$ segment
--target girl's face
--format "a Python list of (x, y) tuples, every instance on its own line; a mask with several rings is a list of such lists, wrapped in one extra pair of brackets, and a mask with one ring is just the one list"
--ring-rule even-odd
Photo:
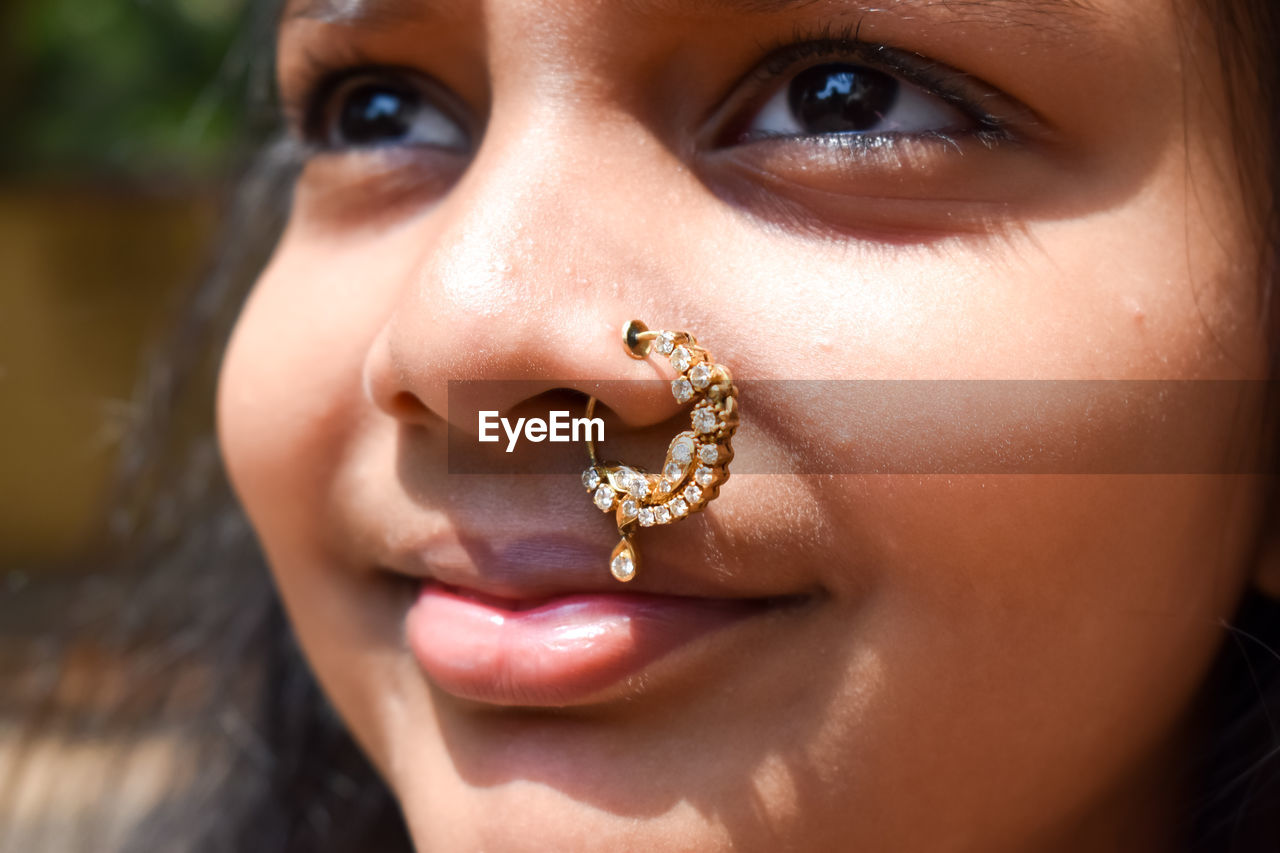
[[(317, 676), (394, 790), (421, 850), (1140, 850), (1174, 827), (1189, 708), (1248, 576), (1261, 507), (1255, 479), (1211, 474), (981, 473), (997, 439), (1021, 435), (1051, 459), (1096, 446), (1113, 462), (1149, 451), (1151, 420), (1117, 399), (1061, 394), (1044, 411), (987, 409), (984, 422), (924, 409), (928, 429), (907, 432), (797, 383), (743, 383), (737, 465), (776, 473), (736, 474), (704, 515), (640, 535), (641, 576), (622, 588), (606, 568), (617, 535), (572, 475), (451, 475), (446, 434), (474, 435), (480, 408), (516, 417), (578, 407), (596, 388), (629, 461), (658, 458), (688, 415), (659, 384), (596, 383), (670, 376), (663, 365), (626, 358), (617, 333), (627, 319), (693, 332), (740, 379), (1249, 379), (1265, 374), (1253, 248), (1231, 161), (1229, 115), (1204, 13), (1166, 0), (903, 0), (868, 5), (830, 0), (296, 0), (280, 24), (280, 80), (294, 129), (311, 144), (287, 232), (242, 315), (221, 376), (220, 427), (227, 462)], [(1201, 459), (1229, 455), (1234, 406), (1200, 409), (1185, 450)], [(831, 475), (785, 473), (792, 459), (826, 459)], [(448, 406), (450, 380), (504, 380), (470, 385), (466, 405)], [(912, 474), (848, 474), (860, 470), (924, 459)], [(524, 443), (511, 458), (530, 462), (550, 446)], [(469, 451), (502, 461), (505, 442)]]

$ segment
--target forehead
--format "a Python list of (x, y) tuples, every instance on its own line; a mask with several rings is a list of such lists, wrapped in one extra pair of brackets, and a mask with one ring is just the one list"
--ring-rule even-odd
[[(588, 0), (582, 3), (546, 2), (548, 10), (598, 6), (605, 2), (636, 16), (757, 15), (779, 14), (803, 8), (845, 13), (886, 12), (899, 14), (942, 13), (961, 18), (992, 20), (1001, 18), (1018, 25), (1079, 22), (1106, 13), (1110, 0), (892, 0), (886, 4), (822, 0)], [(479, 3), (466, 0), (289, 0), (284, 18), (315, 20), (331, 23), (371, 23), (384, 24), (417, 20), (427, 17), (476, 13), (495, 14), (501, 11), (502, 3)], [(1144, 4), (1130, 0), (1128, 6)]]

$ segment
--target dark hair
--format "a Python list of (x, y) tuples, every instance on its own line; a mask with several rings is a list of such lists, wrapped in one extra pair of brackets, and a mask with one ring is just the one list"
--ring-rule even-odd
[[(246, 4), (244, 35), (231, 53), (246, 59), (225, 95), (250, 102), (247, 167), (229, 204), (215, 262), (177, 306), (172, 323), (154, 347), (135, 395), (142, 414), (121, 448), (119, 480), (107, 525), (118, 555), (89, 571), (33, 581), (0, 603), (0, 624), (15, 637), (43, 635), (41, 643), (22, 647), (0, 665), (16, 674), (5, 710), (25, 721), (11, 775), (0, 779), (0, 803), (17, 802), (17, 787), (39, 773), (42, 742), (121, 744), (117, 760), (122, 774), (130, 763), (129, 749), (157, 738), (179, 748), (163, 759), (171, 791), (119, 839), (129, 806), (110, 779), (103, 779), (94, 808), (73, 816), (50, 816), (74, 825), (29, 837), (0, 825), (0, 845), (10, 849), (120, 849), (125, 851), (354, 853), (412, 851), (396, 802), (326, 702), (298, 649), (254, 538), (224, 476), (213, 431), (213, 394), (220, 357), (244, 299), (283, 230), (301, 158), (296, 145), (278, 136), (273, 77), (273, 46), (281, 1)], [(33, 623), (59, 613), (56, 633)]]
[[(116, 536), (131, 543), (130, 556), (107, 565), (77, 586), (68, 609), (64, 589), (30, 587), (13, 612), (49, 613), (37, 596), (58, 597), (70, 621), (57, 648), (41, 647), (32, 654), (22, 697), (44, 697), (30, 709), (31, 733), (55, 730), (69, 737), (160, 731), (175, 732), (189, 753), (173, 775), (184, 783), (132, 832), (125, 849), (139, 851), (302, 851), (324, 853), (411, 851), (396, 803), (327, 704), (299, 652), (252, 536), (222, 474), (212, 430), (212, 389), (221, 352), (240, 306), (283, 226), (300, 157), (289, 142), (267, 143), (246, 175), (227, 222), (220, 261), (190, 296), (152, 362), (141, 391), (147, 417), (137, 426), (123, 456), (124, 487), (111, 523)], [(1280, 605), (1250, 590), (1224, 633), (1226, 639), (1196, 708), (1203, 747), (1192, 770), (1197, 794), (1185, 833), (1194, 851), (1280, 852), (1280, 740), (1270, 714), (1280, 703)], [(1231, 92), (1242, 187), (1256, 192), (1261, 310), (1278, 315), (1272, 296), (1280, 248), (1275, 201), (1280, 198), (1280, 5), (1271, 0), (1207, 0)], [(64, 698), (78, 683), (75, 637), (92, 636), (129, 670), (101, 675), (95, 688), (113, 698), (92, 714), (65, 708)], [(249, 79), (255, 101), (268, 102), (275, 4), (250, 4), (264, 62)], [(89, 820), (82, 829), (92, 839), (104, 824)]]
[[(1272, 715), (1280, 706), (1280, 603), (1249, 588), (1231, 622), (1224, 624), (1226, 639), (1198, 701), (1201, 746), (1192, 769), (1196, 800), (1189, 815), (1189, 834), (1194, 852), (1255, 853), (1280, 850), (1280, 728)], [(1227, 99), (1222, 113), (1232, 121), (1237, 187), (1253, 214), (1260, 315), (1268, 320), (1272, 380), (1280, 379), (1280, 301), (1276, 289), (1280, 281), (1280, 4), (1270, 0), (1203, 0), (1199, 5), (1213, 26)], [(1272, 475), (1264, 511), (1264, 533), (1271, 533), (1280, 513), (1280, 478)], [(1280, 435), (1275, 436), (1271, 453), (1280, 453)], [(1280, 402), (1272, 399), (1273, 411)]]

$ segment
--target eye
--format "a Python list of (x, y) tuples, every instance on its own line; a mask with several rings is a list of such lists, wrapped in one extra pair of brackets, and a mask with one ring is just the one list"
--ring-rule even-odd
[(362, 72), (338, 81), (316, 107), (309, 135), (324, 148), (337, 150), (394, 147), (425, 147), (463, 152), (470, 149), (469, 134), (451, 106), (446, 106), (447, 96), (426, 80), (408, 73), (382, 72)]
[(797, 72), (771, 95), (743, 127), (741, 142), (762, 138), (814, 136), (832, 134), (853, 134), (879, 136), (896, 134), (909, 135), (956, 132), (974, 129), (976, 123), (961, 110), (940, 97), (889, 73), (863, 65), (829, 61)]

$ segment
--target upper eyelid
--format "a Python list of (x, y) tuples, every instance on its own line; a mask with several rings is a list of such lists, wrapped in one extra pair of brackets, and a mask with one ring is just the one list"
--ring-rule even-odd
[(325, 43), (323, 48), (305, 42), (296, 49), (296, 70), (291, 74), (286, 73), (279, 80), (282, 110), (290, 123), (300, 126), (319, 97), (330, 93), (335, 83), (351, 72), (388, 66), (350, 40)]

